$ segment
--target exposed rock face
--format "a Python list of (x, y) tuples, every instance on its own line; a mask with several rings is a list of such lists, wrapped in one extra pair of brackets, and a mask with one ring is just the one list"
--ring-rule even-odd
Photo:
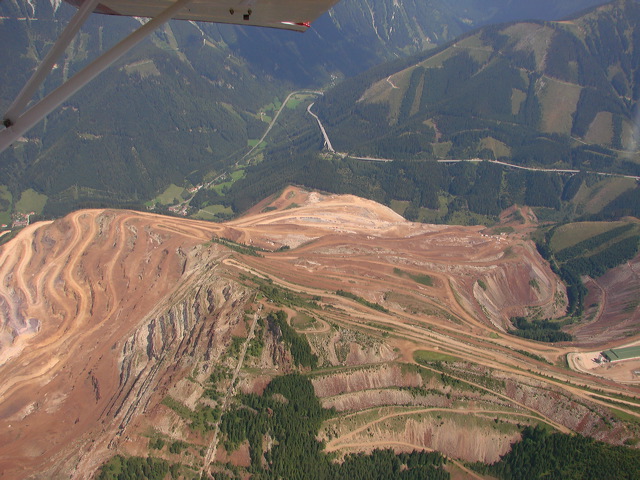
[(585, 301), (585, 312), (584, 317), (591, 321), (575, 325), (569, 330), (582, 345), (597, 345), (603, 342), (632, 336), (637, 332), (640, 321), (640, 261), (640, 254), (633, 259), (609, 271), (604, 275), (596, 279), (587, 279), (585, 284), (589, 289), (589, 293)]
[[(131, 443), (146, 425), (156, 425), (160, 432), (171, 432), (175, 425), (159, 402), (168, 395), (178, 394), (185, 405), (195, 405), (206, 380), (235, 336), (246, 334), (245, 311), (256, 293), (239, 282), (243, 275), (277, 278), (280, 287), (318, 295), (335, 320), (348, 326), (339, 331), (320, 321), (317, 334), (330, 337), (324, 358), (330, 366), (388, 362), (405, 353), (380, 341), (361, 343), (347, 324), (353, 320), (375, 329), (380, 321), (388, 322), (385, 333), (429, 319), (439, 325), (452, 325), (471, 334), (506, 320), (506, 312), (534, 306), (545, 308), (553, 303), (556, 278), (526, 242), (482, 234), (478, 228), (431, 226), (407, 222), (386, 207), (351, 196), (325, 196), (293, 188), (283, 192), (276, 210), (254, 214), (221, 225), (134, 212), (93, 210), (78, 211), (60, 220), (29, 226), (0, 250), (0, 470), (8, 478), (89, 477), (114, 451), (138, 452)], [(384, 389), (423, 387), (420, 376), (393, 365), (313, 381), (318, 395), (341, 410), (384, 404), (445, 405), (441, 398), (410, 399), (406, 391)], [(291, 369), (291, 353), (273, 338), (266, 338), (262, 355), (251, 364), (271, 372), (264, 377)], [(229, 247), (209, 242), (214, 236), (235, 239), (245, 244), (275, 249), (285, 245), (298, 248), (256, 257), (235, 254)], [(348, 290), (388, 312), (383, 318), (354, 300), (333, 294), (340, 289)], [(266, 381), (240, 378), (241, 388), (259, 391)], [(489, 288), (482, 295), (473, 284), (485, 277)], [(199, 378), (191, 383), (184, 381), (197, 367)], [(488, 318), (482, 308), (499, 312)], [(420, 284), (418, 275), (429, 279)]]
[(2, 328), (14, 341), (2, 348), (0, 407), (1, 445), (0, 468), (9, 479), (35, 474), (40, 478), (50, 478), (74, 470), (81, 476), (93, 470), (104, 458), (101, 454), (109, 443), (117, 439), (134, 416), (142, 413), (155, 393), (159, 397), (175, 375), (180, 377), (196, 358), (214, 364), (249, 298), (249, 292), (233, 282), (217, 275), (213, 269), (221, 251), (216, 248), (205, 250), (198, 246), (206, 237), (194, 238), (174, 232), (157, 217), (98, 211), (83, 211), (47, 225), (37, 225), (21, 233), (2, 253), (2, 280), (0, 297), (8, 308), (3, 311)]
[(479, 305), (484, 315), (493, 325), (502, 330), (510, 328), (509, 317), (525, 315), (528, 311), (535, 309), (537, 315), (543, 318), (555, 318), (565, 313), (567, 303), (566, 294), (563, 284), (554, 276), (549, 274), (548, 268), (538, 261), (534, 260), (537, 256), (535, 249), (530, 243), (517, 246), (517, 254), (512, 249), (510, 255), (516, 255), (523, 259), (532, 259), (528, 261), (503, 263), (484, 268), (481, 272), (473, 286), (473, 296)]
[(359, 451), (370, 452), (376, 448), (393, 448), (399, 451), (410, 451), (419, 446), (426, 449), (439, 451), (466, 461), (493, 463), (499, 461), (500, 456), (509, 452), (512, 443), (520, 439), (520, 435), (516, 433), (502, 433), (465, 422), (464, 415), (450, 418), (427, 415), (416, 415), (416, 418), (409, 419), (403, 424), (390, 429), (388, 425), (375, 424), (352, 438), (353, 444), (347, 445), (346, 450), (353, 449)]
[(422, 386), (422, 379), (418, 373), (403, 373), (401, 365), (385, 365), (380, 367), (367, 367), (353, 371), (347, 374), (322, 377), (316, 377), (312, 381), (317, 396), (322, 398), (365, 390), (369, 390), (390, 387), (415, 387)]

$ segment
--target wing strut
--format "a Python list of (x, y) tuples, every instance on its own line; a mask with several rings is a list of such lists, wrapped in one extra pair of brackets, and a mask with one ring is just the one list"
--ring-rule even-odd
[(109, 50), (97, 58), (86, 67), (26, 111), (23, 110), (53, 67), (57, 59), (61, 56), (88, 16), (95, 8), (99, 0), (89, 0), (84, 2), (82, 6), (74, 16), (42, 63), (20, 93), (3, 118), (4, 130), (0, 131), (0, 153), (7, 149), (10, 145), (60, 105), (148, 36), (159, 27), (167, 22), (193, 0), (178, 0), (166, 9), (136, 30)]

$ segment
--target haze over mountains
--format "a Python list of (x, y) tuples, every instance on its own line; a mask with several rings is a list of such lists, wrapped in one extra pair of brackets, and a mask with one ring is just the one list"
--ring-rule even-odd
[[(294, 88), (320, 86), (331, 80), (353, 75), (385, 60), (414, 53), (490, 22), (532, 17), (547, 18), (562, 16), (597, 3), (592, 1), (523, 3), (501, 0), (483, 1), (342, 2), (328, 15), (320, 19), (307, 35), (224, 26), (174, 22), (92, 83), (28, 135), (31, 140), (0, 157), (3, 182), (18, 202), (21, 193), (29, 188), (48, 196), (45, 215), (59, 214), (78, 204), (140, 204), (171, 183), (182, 185), (186, 179), (194, 184), (216, 175), (246, 152), (248, 140), (259, 138), (266, 127), (264, 112), (272, 116), (268, 106)], [(0, 104), (6, 107), (74, 10), (69, 5), (40, 0), (29, 3), (8, 1), (0, 5), (2, 19), (3, 65), (9, 66), (0, 73)], [(94, 15), (44, 89), (53, 89), (61, 78), (67, 76), (124, 35), (135, 21)]]

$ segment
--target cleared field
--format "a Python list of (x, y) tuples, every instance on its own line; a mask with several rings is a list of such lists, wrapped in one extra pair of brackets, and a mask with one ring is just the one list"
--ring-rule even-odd
[(491, 48), (485, 46), (479, 35), (473, 35), (462, 40), (455, 45), (455, 48), (466, 50), (470, 57), (479, 63), (483, 63), (487, 62), (493, 53)]
[(171, 184), (166, 188), (164, 192), (156, 197), (154, 201), (159, 203), (163, 205), (169, 205), (178, 202), (183, 201), (181, 196), (185, 189), (174, 184)]
[(521, 107), (523, 103), (526, 99), (526, 93), (521, 90), (517, 89), (513, 89), (511, 98), (512, 102), (512, 114), (517, 115), (520, 111)]
[(401, 215), (403, 215), (405, 211), (410, 204), (411, 203), (407, 201), (391, 200), (390, 207), (397, 213)]
[(160, 74), (153, 60), (145, 60), (133, 63), (132, 63), (123, 67), (128, 75), (137, 74), (141, 77), (145, 78), (149, 76), (159, 76)]
[(313, 98), (314, 96), (306, 94), (297, 94), (290, 97), (286, 105), (286, 108), (290, 109), (294, 109), (298, 107), (300, 103), (310, 98)]
[(628, 222), (584, 222), (568, 224), (558, 228), (551, 239), (551, 248), (555, 251), (559, 251), (572, 246), (582, 241), (626, 224)]
[(591, 124), (587, 133), (585, 140), (590, 143), (595, 143), (610, 144), (613, 136), (613, 115), (609, 112), (599, 112)]
[(452, 142), (448, 141), (444, 142), (433, 143), (432, 146), (434, 154), (437, 158), (441, 158), (443, 159), (448, 157), (452, 146)]
[(223, 188), (231, 186), (232, 184), (244, 176), (245, 171), (244, 169), (240, 169), (235, 171), (230, 174), (231, 179), (225, 182), (218, 184), (213, 187), (213, 189), (220, 193)]
[(630, 189), (635, 187), (635, 180), (626, 178), (606, 178), (590, 186), (584, 185), (582, 186), (573, 201), (575, 203), (587, 213), (598, 213), (608, 204), (620, 195)]
[(219, 214), (226, 214), (230, 215), (234, 213), (230, 207), (226, 207), (222, 205), (210, 205), (198, 211), (196, 214), (192, 215), (192, 218), (196, 219), (205, 220), (211, 220), (215, 218)]
[(500, 141), (491, 137), (485, 137), (480, 142), (480, 147), (485, 148), (491, 150), (494, 154), (496, 158), (498, 158), (511, 155), (511, 149), (507, 145)]
[(458, 357), (435, 351), (419, 350), (414, 353), (414, 358), (416, 362), (421, 364), (435, 362), (453, 362), (461, 360)]
[(522, 22), (508, 27), (504, 30), (504, 33), (519, 39), (517, 47), (525, 51), (534, 52), (537, 68), (542, 70), (545, 60), (549, 43), (552, 37), (555, 33), (553, 29), (549, 27), (535, 23), (526, 23)]
[(582, 87), (565, 83), (546, 77), (540, 80), (542, 88), (542, 131), (549, 133), (557, 133), (570, 134), (573, 121), (572, 117), (576, 109), (577, 105), (582, 89)]
[(48, 198), (47, 196), (39, 193), (32, 189), (28, 189), (23, 192), (22, 193), (19, 200), (16, 204), (15, 209), (18, 212), (24, 213), (35, 212), (36, 214), (40, 214), (44, 208)]

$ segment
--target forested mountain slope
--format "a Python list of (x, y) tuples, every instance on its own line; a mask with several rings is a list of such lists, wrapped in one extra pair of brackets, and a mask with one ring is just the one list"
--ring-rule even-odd
[[(318, 87), (333, 79), (353, 75), (384, 60), (413, 53), (491, 21), (545, 15), (557, 17), (598, 2), (594, 0), (578, 0), (560, 5), (545, 1), (530, 7), (529, 3), (506, 0), (414, 0), (400, 3), (389, 0), (344, 0), (328, 15), (321, 18), (307, 34), (209, 24), (174, 22), (148, 40), (37, 126), (15, 149), (0, 155), (3, 224), (25, 190), (41, 196), (46, 216), (58, 215), (80, 205), (133, 205), (149, 199), (172, 182), (183, 186), (216, 176), (226, 166), (242, 157), (250, 141), (261, 137), (272, 114), (286, 92), (298, 87)], [(0, 4), (0, 36), (3, 46), (0, 56), (0, 106), (4, 111), (75, 10), (64, 2), (46, 0), (22, 1), (8, 0)], [(89, 21), (43, 88), (46, 93), (134, 28), (137, 20), (95, 15)]]
[[(58, 214), (57, 204), (67, 207), (76, 202), (136, 203), (149, 198), (159, 189), (172, 182), (184, 183), (184, 178), (194, 174), (198, 179), (210, 172), (215, 172), (246, 147), (248, 138), (262, 132), (264, 125), (257, 113), (261, 106), (271, 103), (286, 88), (283, 84), (267, 77), (200, 30), (197, 25), (185, 22), (173, 22), (101, 75), (28, 133), (26, 142), (20, 142), (0, 157), (0, 167), (3, 179), (15, 196), (28, 187), (49, 197), (47, 211)], [(2, 51), (2, 65), (15, 65), (19, 75), (12, 69), (2, 69), (0, 81), (3, 109), (22, 86), (26, 76), (47, 51), (73, 10), (63, 3), (55, 12), (47, 1), (37, 3), (34, 12), (29, 4), (3, 3), (2, 38), (10, 43)], [(136, 20), (96, 16), (90, 19), (44, 87), (47, 92), (51, 90), (133, 29)]]
[(635, 28), (640, 20), (640, 4), (634, 0), (620, 0), (595, 9), (573, 19), (560, 22), (520, 22), (487, 27), (462, 37), (440, 49), (422, 54), (400, 69), (379, 68), (339, 85), (317, 102), (318, 111), (337, 150), (390, 158), (504, 158), (521, 165), (554, 166), (638, 174), (638, 105), (640, 41)]

